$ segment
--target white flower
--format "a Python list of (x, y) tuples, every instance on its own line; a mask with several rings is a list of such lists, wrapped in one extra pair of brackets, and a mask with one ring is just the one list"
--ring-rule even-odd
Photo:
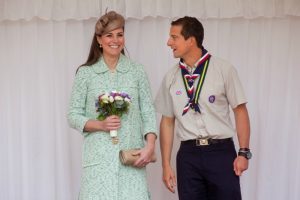
[(110, 103), (114, 102), (114, 100), (113, 96), (109, 96), (109, 102), (112, 102)]
[(125, 97), (124, 101), (127, 102), (131, 103), (130, 102), (130, 99), (126, 97)]
[(104, 102), (102, 103), (108, 103), (109, 99), (109, 95), (107, 94), (103, 94), (105, 95), (102, 95), (100, 99)]
[(123, 99), (123, 97), (119, 96), (115, 96), (115, 100), (118, 101), (122, 101)]

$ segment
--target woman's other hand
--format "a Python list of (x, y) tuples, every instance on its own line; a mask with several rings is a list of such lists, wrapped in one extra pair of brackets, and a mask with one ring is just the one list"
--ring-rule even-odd
[(155, 149), (155, 145), (156, 135), (152, 133), (148, 133), (146, 136), (147, 143), (146, 143), (145, 147), (139, 150), (136, 154), (136, 155), (140, 155), (139, 159), (134, 163), (134, 166), (141, 168), (144, 167), (151, 162), (151, 158), (154, 154)]

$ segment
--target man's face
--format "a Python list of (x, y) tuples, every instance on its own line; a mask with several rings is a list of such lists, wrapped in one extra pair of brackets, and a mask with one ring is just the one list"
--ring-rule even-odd
[(181, 34), (182, 26), (180, 25), (173, 25), (175, 26), (171, 26), (168, 40), (167, 45), (170, 46), (173, 51), (173, 56), (176, 58), (182, 58), (184, 59), (186, 57), (190, 50), (191, 38), (188, 38), (186, 41), (185, 38)]

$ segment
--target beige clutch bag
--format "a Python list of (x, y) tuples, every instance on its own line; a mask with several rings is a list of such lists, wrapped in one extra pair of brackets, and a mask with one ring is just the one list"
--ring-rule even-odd
[[(119, 153), (120, 160), (123, 165), (130, 165), (130, 166), (134, 164), (136, 160), (141, 156), (139, 155), (135, 155), (138, 150), (139, 152), (139, 149), (130, 149), (128, 150), (121, 150)], [(156, 162), (156, 157), (155, 153), (154, 153), (151, 158), (151, 162)]]

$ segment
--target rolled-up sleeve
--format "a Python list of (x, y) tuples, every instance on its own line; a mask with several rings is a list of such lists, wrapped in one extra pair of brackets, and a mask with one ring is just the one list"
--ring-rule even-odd
[(147, 133), (155, 133), (157, 136), (157, 131), (156, 116), (152, 98), (151, 91), (147, 75), (142, 66), (139, 69), (140, 76), (139, 81), (139, 103), (141, 114), (143, 125), (143, 133), (144, 137)]
[(86, 103), (88, 87), (87, 88), (88, 75), (88, 71), (86, 67), (81, 67), (76, 74), (72, 90), (69, 107), (68, 114), (67, 118), (68, 118), (69, 125), (73, 128), (76, 129), (85, 135), (84, 128), (86, 123), (89, 119), (89, 118), (85, 116), (86, 112)]

